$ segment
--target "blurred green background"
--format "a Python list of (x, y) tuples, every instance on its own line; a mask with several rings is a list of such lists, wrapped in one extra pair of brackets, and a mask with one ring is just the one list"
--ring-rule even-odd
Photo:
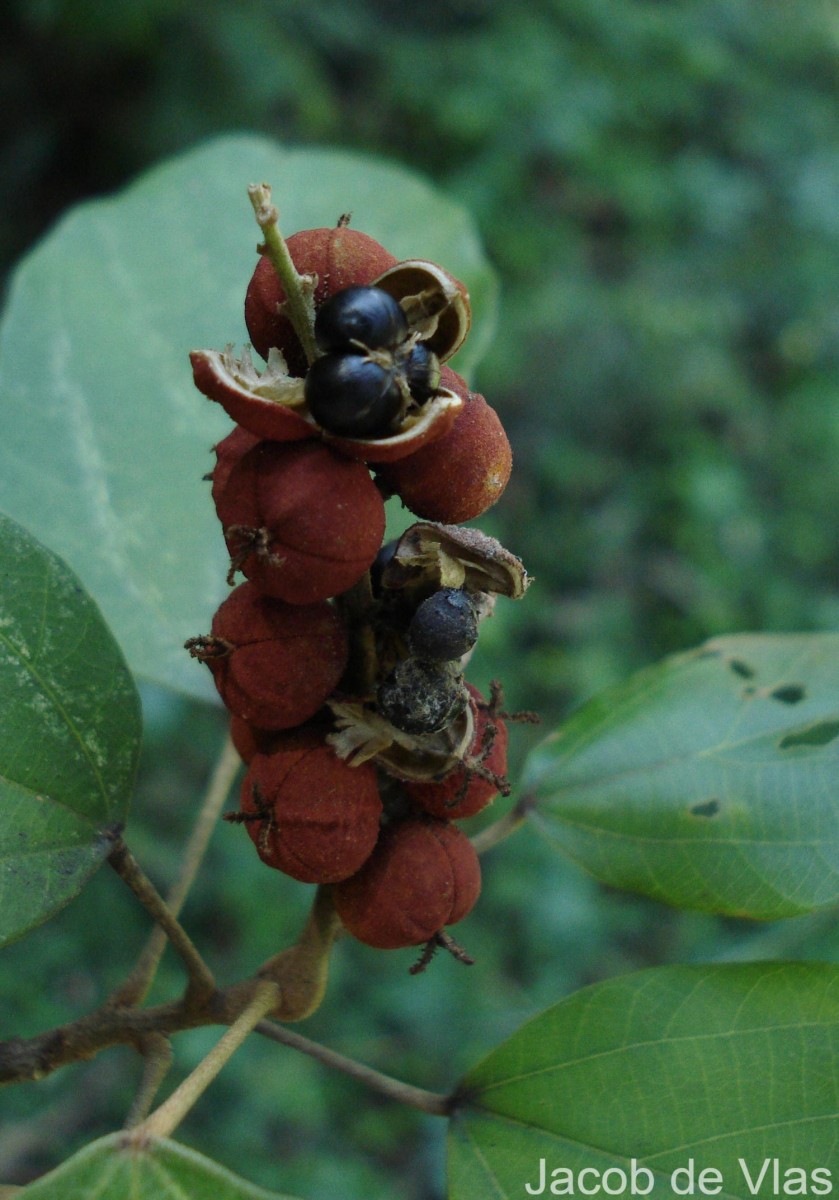
[[(548, 729), (584, 698), (641, 665), (722, 631), (835, 629), (839, 620), (839, 471), (839, 6), (829, 0), (473, 0), (416, 6), (389, 0), (127, 0), (7, 0), (0, 11), (0, 109), (6, 116), (0, 175), (0, 259), (5, 270), (70, 203), (115, 188), (155, 161), (221, 131), (256, 130), (286, 143), (357, 148), (418, 169), (472, 211), (502, 282), (501, 324), (476, 383), (501, 413), (515, 450), (515, 475), (500, 505), (479, 523), (522, 556), (537, 581), (521, 605), (502, 604), (482, 636), (472, 680), (503, 679), (511, 707), (538, 708)], [(600, 888), (526, 830), (487, 857), (484, 897), (460, 930), (478, 965), (468, 970), (442, 959), (417, 980), (405, 974), (414, 956), (340, 945), (327, 1002), (302, 1031), (418, 1085), (441, 1090), (524, 1018), (585, 983), (650, 964), (713, 958), (839, 956), (831, 915), (760, 927), (687, 915)], [(180, 1130), (184, 1140), (259, 1184), (309, 1197), (439, 1199), (443, 1194), (443, 1123), (397, 1108), (290, 1051), (252, 1039)], [(100, 874), (77, 902), (25, 942), (2, 951), (2, 1033), (32, 1033), (90, 1009), (121, 979), (144, 937), (145, 921), (109, 874)], [(0, 1183), (23, 1183), (122, 1120), (138, 1075), (132, 1055), (120, 1051), (4, 1094), (0, 1116)], [(220, 828), (184, 920), (222, 980), (246, 973), (296, 934), (310, 889), (267, 874), (234, 829)], [(166, 883), (224, 732), (223, 713), (146, 689), (147, 739), (129, 844), (156, 880)], [(210, 1029), (176, 1039), (177, 1072), (189, 1069), (218, 1035)], [(180, 977), (167, 958), (156, 996), (173, 995)], [(538, 733), (514, 731), (514, 768)]]

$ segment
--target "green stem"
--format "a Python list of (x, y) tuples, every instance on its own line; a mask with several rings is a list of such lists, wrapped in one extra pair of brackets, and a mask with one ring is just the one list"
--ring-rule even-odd
[(390, 1099), (433, 1115), (446, 1116), (450, 1113), (451, 1103), (449, 1096), (422, 1089), (393, 1078), (354, 1060), (348, 1058), (326, 1047), (271, 1021), (262, 1021), (256, 1027), (256, 1032), (308, 1055), (325, 1065), (340, 1071), (372, 1088)]
[(131, 1145), (143, 1146), (151, 1139), (169, 1137), (239, 1047), (267, 1013), (276, 1007), (280, 992), (277, 985), (268, 981), (260, 981), (254, 991), (252, 999), (210, 1052), (164, 1102), (144, 1121), (133, 1129), (127, 1139)]
[(533, 800), (526, 796), (521, 798), (509, 812), (471, 838), (472, 844), (477, 854), (481, 855), (493, 848), (515, 832), (524, 824), (528, 812), (533, 806)]
[(241, 767), (241, 760), (228, 733), (225, 739), (222, 748), (189, 839), (186, 845), (178, 878), (167, 896), (167, 904), (173, 915), (178, 916), (202, 862), (211, 836), (218, 823), (218, 818), (227, 799), (234, 780)]
[(314, 307), (312, 297), (314, 288), (310, 277), (299, 275), (278, 226), (279, 215), (278, 210), (271, 202), (271, 188), (267, 183), (249, 185), (248, 194), (264, 239), (262, 250), (269, 258), (279, 277), (285, 293), (285, 311), (302, 345), (309, 365), (319, 356), (314, 337)]

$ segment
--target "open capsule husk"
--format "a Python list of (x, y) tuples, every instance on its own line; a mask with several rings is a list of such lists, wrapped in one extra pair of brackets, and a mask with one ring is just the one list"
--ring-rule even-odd
[(388, 269), (374, 281), (373, 285), (387, 292), (400, 302), (408, 320), (409, 329), (435, 353), (442, 363), (453, 356), (465, 339), (471, 326), (471, 307), (468, 291), (464, 285), (436, 264), (423, 260), (405, 260)]
[(474, 715), (470, 704), (444, 729), (431, 734), (408, 734), (394, 727), (371, 706), (362, 702), (329, 700), (328, 705), (334, 716), (336, 728), (327, 738), (335, 753), (351, 765), (357, 765), (372, 760), (388, 773), (402, 780), (426, 781), (440, 778), (460, 763), (472, 744), (475, 732)]

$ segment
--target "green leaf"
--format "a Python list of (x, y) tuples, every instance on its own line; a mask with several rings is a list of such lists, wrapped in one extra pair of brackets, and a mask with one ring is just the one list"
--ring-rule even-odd
[(209, 144), (152, 170), (118, 196), (81, 206), (65, 218), (22, 264), (13, 281), (0, 337), (0, 396), (4, 433), (0, 453), (0, 506), (65, 556), (100, 605), (136, 673), (192, 694), (216, 699), (209, 674), (182, 649), (185, 638), (207, 632), (213, 612), (225, 594), (226, 553), (203, 474), (212, 468), (211, 448), (231, 427), (224, 413), (193, 388), (188, 351), (246, 341), (242, 304), (260, 236), (246, 192), (248, 182), (270, 181), (284, 232), (335, 223), (340, 214), (352, 209), (354, 226), (382, 240), (399, 257), (429, 257), (467, 282), (474, 302), (475, 324), (457, 369), (472, 367), (491, 336), (496, 283), (466, 214), (410, 172), (353, 154), (329, 150), (287, 150), (256, 136), (233, 136)]
[(175, 1142), (165, 1139), (154, 1140), (142, 1149), (127, 1144), (127, 1134), (115, 1133), (94, 1141), (53, 1171), (26, 1187), (20, 1194), (28, 1200), (126, 1200), (282, 1200), (294, 1198), (257, 1187), (234, 1175), (218, 1164)]
[[(653, 1197), (676, 1195), (669, 1181), (676, 1168), (715, 1169), (722, 1174), (722, 1197), (834, 1194), (830, 1187), (803, 1191), (800, 1177), (783, 1172), (822, 1170), (839, 1179), (839, 1078), (834, 1068), (839, 1047), (839, 967), (832, 964), (764, 964), (658, 968), (605, 982), (580, 991), (533, 1019), (488, 1056), (463, 1081), (449, 1137), (450, 1200), (500, 1200), (538, 1192), (540, 1159), (546, 1160), (547, 1194), (581, 1195), (584, 1189), (559, 1191), (564, 1178), (551, 1171), (618, 1168), (629, 1172), (632, 1158), (653, 1172)], [(778, 1159), (781, 1187), (775, 1192), (771, 1163), (758, 1190), (750, 1192), (740, 1158), (755, 1181), (766, 1159)], [(632, 1195), (614, 1173), (598, 1194)], [(599, 1177), (587, 1175), (584, 1186), (594, 1189)], [(650, 1182), (642, 1176), (636, 1195)]]
[(41, 922), (76, 895), (113, 846), (110, 833), (126, 814), (136, 768), (141, 734), (140, 700), (121, 653), (96, 606), (64, 563), (8, 518), (0, 516), (0, 945), (11, 941)]
[(573, 858), (607, 884), (640, 892), (681, 907), (759, 918), (788, 917), (839, 902), (839, 810), (835, 790), (839, 769), (839, 634), (741, 635), (713, 639), (694, 651), (666, 659), (591, 701), (533, 752), (525, 767), (523, 790), (537, 801), (533, 820)]

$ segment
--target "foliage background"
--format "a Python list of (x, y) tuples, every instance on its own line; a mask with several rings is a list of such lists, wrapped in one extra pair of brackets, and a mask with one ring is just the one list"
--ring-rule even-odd
[[(7, 268), (70, 202), (113, 189), (156, 160), (220, 131), (253, 129), (288, 143), (352, 146), (413, 166), (464, 203), (475, 216), (502, 281), (502, 323), (476, 382), (502, 414), (517, 456), (514, 478), (500, 506), (479, 523), (522, 556), (537, 580), (525, 604), (504, 606), (483, 635), (473, 681), (503, 678), (511, 706), (538, 707), (549, 728), (582, 699), (641, 665), (721, 631), (836, 629), (839, 612), (837, 577), (839, 288), (839, 9), (827, 0), (657, 0), (460, 0), (417, 8), (385, 0), (244, 0), (7, 0), (0, 13), (0, 103), (9, 123), (0, 146), (0, 257)], [(585, 983), (651, 963), (772, 955), (839, 958), (829, 916), (760, 927), (688, 916), (599, 888), (526, 831), (487, 859), (485, 895), (462, 935), (480, 963), (469, 972), (442, 960), (416, 981), (404, 973), (413, 956), (340, 946), (327, 1002), (304, 1032), (417, 1084), (441, 1090), (525, 1017)], [(289, 1051), (252, 1041), (223, 1075), (182, 1131), (185, 1140), (256, 1182), (309, 1197), (377, 1195), (436, 1200), (443, 1194), (441, 1124), (389, 1106)], [(25, 942), (2, 952), (2, 1033), (32, 1033), (88, 1009), (120, 980), (146, 926), (114, 879), (103, 873), (71, 907)], [(25, 1182), (86, 1141), (121, 1124), (137, 1073), (129, 1053), (118, 1052), (4, 1094), (0, 1138), (0, 1181)], [(232, 830), (221, 828), (184, 919), (222, 979), (246, 972), (294, 934), (308, 901), (305, 888), (266, 875)], [(223, 732), (222, 713), (146, 689), (146, 749), (129, 844), (157, 880), (167, 880)], [(188, 1070), (217, 1036), (212, 1029), (178, 1037), (178, 1070)], [(178, 986), (172, 964), (162, 971), (158, 997)], [(514, 734), (516, 762), (533, 735)]]

